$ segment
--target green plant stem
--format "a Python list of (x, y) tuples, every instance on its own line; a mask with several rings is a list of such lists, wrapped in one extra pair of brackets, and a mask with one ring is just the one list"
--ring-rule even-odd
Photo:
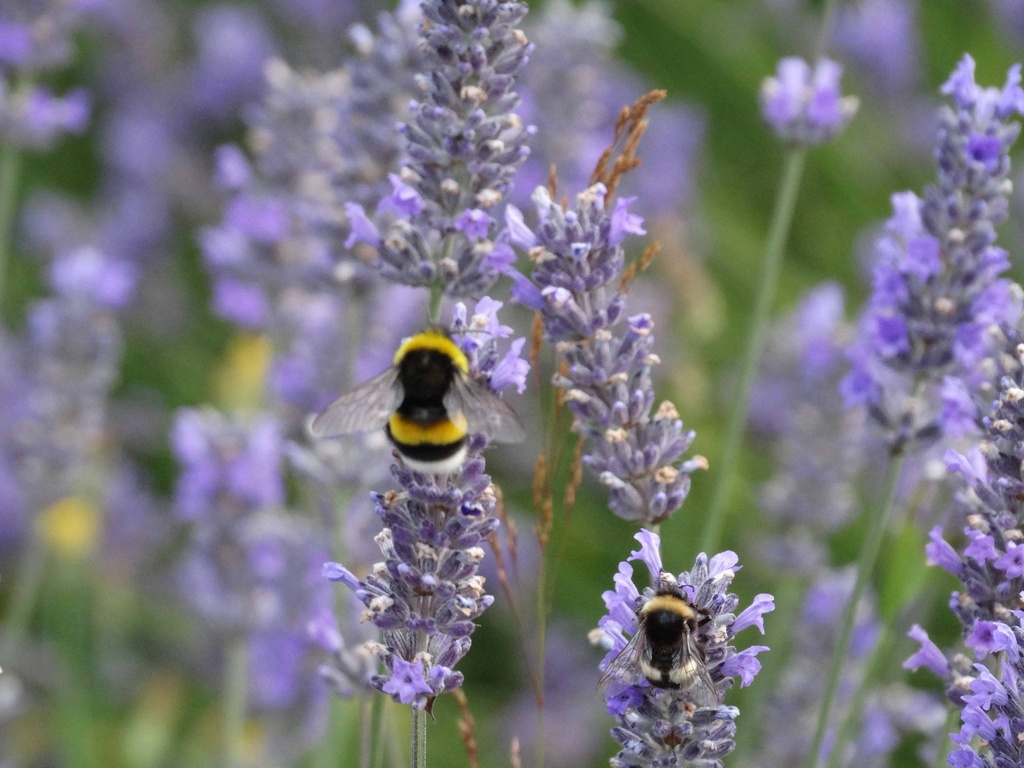
[(2, 306), (6, 284), (9, 257), (13, 247), (12, 239), (17, 197), (18, 183), (22, 157), (20, 149), (11, 143), (0, 144), (0, 306)]
[(249, 672), (249, 656), (247, 638), (241, 633), (230, 640), (228, 645), (224, 679), (223, 762), (224, 768), (238, 768), (242, 763), (242, 754), (248, 694)]
[(426, 715), (423, 710), (413, 707), (412, 710), (412, 719), (411, 764), (412, 768), (426, 768)]
[(430, 288), (429, 306), (428, 311), (430, 324), (439, 324), (441, 303), (443, 296), (443, 288), (439, 282), (435, 282)]
[(546, 623), (547, 615), (546, 584), (547, 569), (546, 544), (542, 548), (539, 564), (537, 580), (537, 622), (536, 677), (537, 681), (535, 763), (537, 768), (544, 768), (545, 759), (544, 698), (546, 655)]
[(951, 742), (947, 734), (953, 733), (959, 731), (961, 722), (961, 710), (947, 701), (946, 705), (950, 712), (947, 717), (946, 726), (940, 735), (940, 740), (937, 746), (934, 768), (948, 768), (948, 758)]
[(394, 706), (389, 699), (383, 700), (379, 709), (379, 717), (376, 723), (376, 737), (375, 742), (377, 746), (373, 762), (373, 768), (384, 768), (385, 762), (390, 765), (397, 765), (402, 762), (399, 756), (396, 735), (396, 729), (394, 717)]
[[(909, 625), (917, 620), (925, 607), (934, 604), (933, 585), (928, 578), (930, 568), (923, 561), (909, 578), (898, 609), (890, 617), (880, 616), (878, 636), (860, 678), (857, 689), (836, 736), (826, 768), (839, 768), (845, 746), (852, 740), (856, 727), (862, 720), (863, 706), (868, 694), (879, 680), (886, 680), (886, 665), (892, 662), (897, 639), (905, 637)], [(921, 528), (927, 532), (942, 516), (942, 505), (935, 505), (937, 508)], [(923, 552), (923, 545), (916, 550)]]
[(363, 695), (363, 701), (360, 707), (359, 742), (359, 768), (371, 768), (374, 722), (374, 713), (378, 697), (373, 694)]
[(48, 553), (46, 545), (38, 531), (32, 530), (19, 565), (8, 612), (3, 629), (2, 640), (0, 647), (0, 668), (15, 664), (23, 642), (27, 634), (29, 625), (44, 579), (47, 567)]
[[(876, 682), (883, 678), (886, 664), (892, 661), (897, 639), (905, 634), (906, 620), (899, 621), (894, 617), (890, 620), (880, 620), (879, 625), (879, 633), (871, 653), (867, 661), (846, 715), (838, 731), (825, 768), (838, 768), (842, 763), (845, 746), (851, 741), (857, 726), (860, 722), (867, 696)], [(906, 602), (912, 607), (932, 604), (930, 600), (922, 600), (920, 593), (925, 581), (922, 577), (914, 586), (912, 597)]]
[(805, 763), (808, 768), (816, 767), (835, 700), (841, 673), (846, 660), (851, 640), (858, 606), (870, 580), (887, 526), (895, 504), (896, 491), (905, 457), (901, 454), (890, 458), (883, 501), (872, 509), (857, 563), (855, 584), (843, 612), (841, 627), (820, 708), (813, 739)]
[(783, 261), (784, 249), (791, 226), (806, 157), (806, 148), (791, 149), (785, 162), (763, 257), (763, 271), (751, 326), (748, 331), (740, 382), (729, 417), (722, 454), (715, 469), (716, 479), (710, 507), (705, 519), (700, 541), (700, 550), (712, 555), (716, 551), (724, 522), (726, 506), (731, 488), (748, 411), (751, 392), (763, 351), (770, 311)]
[(822, 12), (822, 21), (816, 41), (813, 53), (815, 60), (821, 59), (826, 54), (834, 26), (838, 9), (838, 4), (837, 0), (825, 0)]

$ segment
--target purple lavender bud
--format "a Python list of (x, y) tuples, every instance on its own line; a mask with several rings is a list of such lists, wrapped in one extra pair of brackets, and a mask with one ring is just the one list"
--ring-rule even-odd
[(890, 96), (906, 95), (919, 76), (920, 63), (920, 45), (916, 4), (907, 0), (865, 0), (856, 5), (842, 7), (837, 17), (834, 39), (837, 48), (854, 62), (855, 66), (870, 75), (864, 79), (866, 86)]
[(70, 59), (73, 53), (72, 36), (81, 22), (82, 12), (86, 7), (86, 3), (64, 2), (57, 0), (8, 0), (0, 11), (0, 63), (3, 67), (26, 72), (36, 72), (60, 67)]
[(383, 239), (378, 249), (382, 274), (395, 282), (419, 286), (439, 285), (448, 296), (471, 296), (483, 294), (498, 277), (498, 269), (490, 256), (497, 242), (488, 236), (497, 229), (494, 208), (509, 195), (514, 173), (528, 153), (525, 141), (530, 133), (514, 112), (519, 99), (512, 87), (531, 49), (522, 31), (515, 27), (527, 11), (522, 2), (428, 0), (422, 6), (421, 47), (423, 57), (418, 82), (421, 94), (411, 105), (411, 119), (398, 126), (406, 144), (406, 158), (400, 173), (392, 177), (393, 193), (382, 199), (378, 212)]
[(831, 140), (840, 132), (856, 113), (859, 102), (855, 97), (841, 97), (839, 84), (842, 68), (835, 62), (828, 59), (819, 60), (812, 71), (808, 64), (800, 58), (780, 59), (775, 77), (765, 78), (760, 95), (763, 117), (781, 139), (796, 145), (815, 145)]
[[(625, 258), (621, 240), (626, 234), (642, 232), (642, 219), (628, 212), (629, 201), (619, 201), (611, 212), (607, 210), (606, 190), (600, 183), (577, 195), (575, 208), (565, 211), (542, 186), (533, 195), (539, 221), (531, 238), (521, 229), (521, 216), (513, 215), (519, 242), (536, 242), (529, 254), (536, 264), (529, 281), (521, 275), (513, 295), (537, 294), (546, 336), (554, 343), (567, 366), (565, 375), (555, 375), (555, 385), (563, 389), (575, 421), (574, 430), (591, 439), (583, 461), (609, 490), (612, 513), (642, 525), (654, 525), (668, 518), (682, 503), (689, 490), (691, 472), (707, 467), (704, 458), (682, 459), (694, 438), (694, 432), (685, 430), (674, 405), (666, 401), (655, 409), (655, 395), (650, 370), (661, 361), (653, 352), (653, 322), (647, 313), (625, 318), (625, 297), (621, 284)], [(622, 319), (627, 321), (626, 330), (614, 330)]]
[[(966, 636), (976, 632), (980, 622), (999, 622), (1011, 625), (1018, 623), (1011, 612), (1019, 607), (1018, 595), (1024, 590), (1024, 547), (1020, 547), (1019, 499), (1024, 492), (1024, 483), (1018, 446), (1024, 438), (1024, 347), (1017, 344), (1015, 352), (1016, 364), (1004, 361), (1005, 370), (1013, 372), (1002, 377), (1001, 390), (983, 421), (984, 429), (980, 446), (964, 455), (951, 450), (946, 453), (946, 465), (952, 473), (960, 476), (964, 489), (956, 496), (965, 513), (967, 543), (960, 553), (942, 540), (938, 528), (933, 533), (928, 550), (929, 559), (959, 577), (964, 582), (964, 591), (956, 594), (951, 606), (963, 625)], [(1018, 335), (1007, 330), (1006, 340)], [(998, 357), (1011, 358), (1007, 350)]]
[(77, 297), (103, 307), (117, 310), (126, 305), (133, 296), (136, 282), (136, 266), (129, 262), (111, 260), (94, 248), (81, 248), (75, 251), (63, 254), (54, 261), (51, 267), (51, 282), (57, 294), (70, 299)]
[[(342, 582), (365, 607), (363, 617), (383, 631), (383, 645), (376, 649), (387, 669), (371, 677), (370, 684), (399, 702), (423, 709), (434, 696), (461, 686), (462, 675), (452, 669), (470, 648), (474, 622), (494, 599), (484, 592), (484, 577), (477, 571), (484, 554), (483, 544), (499, 524), (493, 516), (496, 503), (495, 492), (480, 455), (487, 442), (481, 434), (470, 436), (467, 459), (456, 475), (426, 476), (407, 468), (400, 460), (391, 469), (400, 489), (371, 496), (384, 528), (375, 538), (384, 559), (360, 579), (338, 562), (325, 564), (324, 573), (328, 579)], [(456, 305), (452, 336), (466, 353), (472, 377), (496, 390), (496, 383), (516, 384), (516, 379), (501, 370), (517, 367), (507, 360), (517, 357), (522, 345), (513, 342), (514, 349), (503, 356), (496, 342), (513, 331), (497, 319), (500, 303), (486, 297), (479, 301), (471, 318), (463, 304)]]
[(904, 662), (903, 668), (915, 671), (923, 666), (927, 668), (941, 678), (946, 676), (949, 670), (949, 663), (945, 655), (930, 639), (928, 635), (920, 626), (915, 624), (908, 633), (908, 637), (920, 643), (921, 648)]
[(472, 317), (467, 317), (465, 304), (456, 304), (451, 328), (454, 340), (466, 354), (476, 378), (487, 383), (490, 388), (499, 392), (513, 385), (520, 394), (524, 391), (531, 364), (520, 357), (526, 338), (515, 339), (503, 354), (499, 349), (498, 339), (507, 338), (513, 329), (498, 322), (497, 312), (503, 304), (486, 296), (477, 301)]
[(232, 421), (211, 410), (203, 411), (184, 409), (179, 412), (172, 429), (171, 440), (174, 452), (181, 465), (175, 496), (178, 511), (185, 520), (214, 520), (219, 516), (253, 512), (280, 504), (285, 496), (281, 471), (282, 441), (276, 421), (265, 417), (248, 424)]
[(56, 96), (47, 88), (40, 86), (11, 90), (0, 72), (0, 137), (21, 146), (35, 148), (48, 148), (65, 134), (81, 134), (87, 126), (90, 114), (90, 98), (83, 89), (74, 89), (62, 97)]
[[(756, 494), (761, 508), (772, 520), (773, 535), (762, 537), (758, 547), (761, 557), (772, 567), (814, 575), (828, 562), (827, 535), (849, 522), (859, 509), (856, 484), (874, 445), (870, 439), (864, 413), (847, 411), (836, 387), (845, 370), (842, 346), (853, 330), (844, 320), (842, 288), (827, 282), (804, 295), (793, 312), (777, 321), (769, 330), (762, 372), (756, 384), (750, 419), (758, 432), (771, 441), (770, 451), (777, 469)], [(844, 440), (831, 439), (837, 432), (844, 434)]]
[(28, 310), (25, 375), (30, 385), (8, 431), (13, 468), (21, 488), (20, 495), (34, 509), (40, 509), (74, 491), (101, 445), (110, 391), (116, 379), (121, 353), (121, 331), (115, 311), (128, 301), (134, 286), (134, 271), (128, 264), (108, 258), (94, 249), (83, 248), (60, 255), (53, 263), (50, 276), (55, 296), (35, 302)]
[[(609, 649), (600, 666), (605, 671), (619, 656), (630, 637), (638, 632), (638, 611), (664, 587), (681, 590), (701, 619), (693, 640), (706, 667), (707, 678), (715, 689), (699, 695), (686, 686), (676, 690), (654, 687), (636, 669), (631, 671), (633, 679), (616, 677), (605, 691), (607, 707), (618, 723), (611, 735), (622, 747), (610, 765), (640, 768), (657, 765), (680, 765), (699, 760), (708, 766), (722, 766), (721, 759), (734, 748), (735, 719), (740, 712), (734, 707), (722, 706), (725, 693), (737, 677), (747, 686), (760, 668), (755, 654), (768, 648), (759, 645), (738, 653), (730, 643), (737, 632), (749, 626), (760, 625), (759, 615), (775, 608), (771, 595), (759, 595), (757, 607), (744, 611), (745, 619), (739, 623), (735, 613), (739, 598), (727, 591), (738, 567), (733, 552), (716, 555), (710, 562), (702, 552), (691, 571), (674, 576), (661, 571), (660, 537), (644, 529), (634, 536), (642, 546), (621, 564), (614, 581), (616, 590), (603, 594), (607, 612), (591, 635), (592, 641)], [(642, 561), (653, 576), (651, 585), (640, 592), (633, 583), (631, 561)], [(703, 696), (712, 696), (716, 701), (702, 701)]]
[(999, 276), (1009, 267), (1004, 252), (995, 247), (995, 227), (1005, 219), (1009, 191), (1009, 151), (1019, 132), (1019, 125), (1009, 120), (1024, 109), (1024, 91), (1020, 87), (1019, 66), (1011, 69), (1004, 89), (982, 88), (973, 82), (974, 61), (966, 55), (942, 90), (953, 97), (954, 106), (942, 109), (936, 154), (939, 167), (938, 185), (928, 186), (922, 199), (908, 192), (893, 196), (893, 214), (875, 248), (874, 291), (861, 322), (860, 338), (850, 349), (853, 370), (843, 385), (847, 402), (868, 404), (872, 416), (887, 428), (894, 451), (913, 441), (935, 440), (947, 428), (963, 431), (963, 398), (952, 401), (953, 390), (942, 383), (947, 375), (966, 376), (986, 354), (984, 332), (991, 324), (1010, 321), (1020, 310), (1007, 281)]
[(950, 754), (949, 765), (988, 768), (995, 766), (1012, 766), (1024, 763), (1024, 748), (1019, 737), (1024, 724), (1024, 633), (1021, 627), (998, 624), (998, 632), (1005, 640), (1001, 674), (998, 679), (981, 664), (974, 665), (974, 676), (970, 683), (971, 694), (963, 696), (962, 727), (952, 738), (960, 747)]
[(253, 9), (223, 3), (203, 8), (198, 12), (193, 26), (197, 52), (191, 75), (192, 85), (190, 96), (197, 110), (204, 115), (217, 119), (229, 118), (243, 106), (258, 99), (264, 84), (263, 67), (275, 52), (270, 33), (259, 14)]

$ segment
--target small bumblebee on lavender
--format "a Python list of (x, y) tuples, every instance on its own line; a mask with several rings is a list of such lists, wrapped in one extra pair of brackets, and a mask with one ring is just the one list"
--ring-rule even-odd
[(608, 665), (599, 681), (599, 685), (604, 685), (615, 679), (633, 683), (640, 674), (654, 687), (685, 691), (697, 707), (718, 705), (717, 691), (707, 668), (707, 659), (701, 643), (701, 630), (714, 621), (712, 616), (692, 603), (683, 590), (663, 576), (656, 592), (636, 610), (638, 628), (626, 646)]
[(450, 475), (458, 471), (466, 460), (470, 435), (482, 433), (492, 441), (510, 443), (521, 441), (525, 435), (524, 428), (512, 408), (491, 391), (486, 384), (473, 378), (467, 356), (446, 330), (429, 328), (404, 340), (395, 354), (392, 366), (355, 389), (337, 398), (314, 418), (310, 426), (311, 435), (321, 438), (384, 430), (406, 465), (415, 471), (434, 476)]

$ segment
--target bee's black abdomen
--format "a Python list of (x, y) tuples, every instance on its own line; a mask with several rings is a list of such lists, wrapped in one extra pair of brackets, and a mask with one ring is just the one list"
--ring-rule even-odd
[(422, 443), (414, 444), (404, 443), (396, 440), (392, 434), (389, 426), (387, 432), (389, 438), (404, 457), (422, 463), (441, 463), (453, 457), (465, 448), (468, 441), (466, 437), (456, 441), (445, 443)]

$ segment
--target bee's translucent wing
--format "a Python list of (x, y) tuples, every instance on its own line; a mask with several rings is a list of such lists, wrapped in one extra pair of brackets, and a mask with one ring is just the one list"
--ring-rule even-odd
[(525, 436), (525, 431), (518, 417), (509, 405), (495, 395), (484, 385), (474, 380), (464, 373), (458, 372), (444, 398), (444, 405), (449, 414), (461, 413), (466, 417), (469, 433), (483, 433), (496, 442), (512, 443), (521, 441)]
[(346, 434), (375, 431), (383, 428), (391, 415), (402, 404), (403, 392), (398, 379), (398, 368), (393, 366), (377, 376), (333, 401), (314, 418), (310, 426), (310, 431), (314, 437), (331, 437)]
[(598, 682), (598, 686), (603, 687), (613, 680), (619, 680), (631, 683), (636, 681), (641, 676), (640, 667), (640, 660), (648, 650), (645, 633), (642, 624), (626, 645), (609, 663), (603, 672)]
[(684, 638), (676, 659), (676, 667), (681, 671), (682, 677), (680, 684), (680, 689), (688, 693), (698, 707), (719, 705), (717, 689), (712, 681), (706, 665), (704, 653), (698, 648), (691, 632), (687, 629), (684, 633)]

